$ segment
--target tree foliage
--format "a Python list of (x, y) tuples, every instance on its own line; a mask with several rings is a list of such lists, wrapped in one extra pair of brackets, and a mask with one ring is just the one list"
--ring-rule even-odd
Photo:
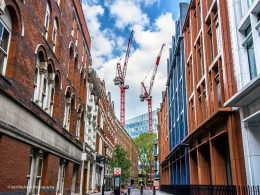
[(111, 160), (107, 163), (112, 167), (111, 173), (113, 176), (114, 172), (114, 168), (116, 167), (120, 167), (121, 169), (121, 180), (124, 181), (124, 180), (129, 178), (130, 176), (130, 169), (132, 165), (131, 160), (127, 159), (127, 157), (128, 153), (123, 149), (121, 145), (117, 144), (116, 143), (112, 156)]
[(156, 138), (156, 133), (142, 133), (144, 134), (140, 134), (138, 137), (134, 138), (134, 141), (137, 147), (138, 147), (139, 155), (138, 153), (139, 160), (142, 165), (143, 172), (144, 170), (145, 172), (145, 183), (147, 183), (148, 179), (148, 173), (150, 173), (151, 172), (154, 165), (154, 157), (153, 153), (154, 145), (154, 138)]

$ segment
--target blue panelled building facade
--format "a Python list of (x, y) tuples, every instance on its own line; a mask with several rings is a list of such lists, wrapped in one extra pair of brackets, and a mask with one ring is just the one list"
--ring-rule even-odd
[(178, 20), (179, 21), (175, 21), (175, 34), (172, 38), (172, 47), (169, 51), (169, 58), (167, 61), (167, 70), (168, 78), (167, 76), (168, 96), (169, 122), (169, 143), (170, 151), (166, 158), (169, 162), (170, 170), (170, 180), (171, 184), (184, 185), (190, 183), (189, 161), (188, 150), (188, 145), (181, 143), (183, 139), (187, 136), (188, 132), (187, 110), (186, 95), (186, 84), (185, 67), (184, 44), (184, 39), (182, 29), (187, 11), (188, 7), (188, 3), (179, 3), (179, 10), (180, 16)]

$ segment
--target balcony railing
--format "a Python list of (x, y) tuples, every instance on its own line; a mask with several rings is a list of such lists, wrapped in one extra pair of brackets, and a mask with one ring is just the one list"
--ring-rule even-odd
[(154, 155), (157, 155), (157, 149), (154, 149)]
[(257, 194), (258, 195), (260, 194), (260, 190), (259, 186), (243, 186), (225, 185), (161, 185), (160, 187), (161, 191), (171, 194), (176, 194), (195, 195), (205, 195), (203, 194), (216, 195), (253, 195)]
[(154, 144), (157, 144), (157, 139), (155, 137), (154, 142)]

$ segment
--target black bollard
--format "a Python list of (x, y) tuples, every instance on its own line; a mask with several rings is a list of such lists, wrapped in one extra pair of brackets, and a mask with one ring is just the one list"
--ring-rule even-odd
[(141, 193), (140, 194), (142, 195), (143, 193), (143, 185), (141, 183)]
[(154, 185), (153, 187), (153, 195), (155, 195), (156, 194), (155, 187)]

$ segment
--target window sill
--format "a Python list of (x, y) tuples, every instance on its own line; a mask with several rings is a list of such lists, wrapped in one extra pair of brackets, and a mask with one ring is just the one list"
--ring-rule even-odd
[(42, 33), (42, 36), (44, 40), (48, 46), (53, 55), (59, 64), (62, 64), (60, 62), (53, 51), (51, 47), (47, 41), (44, 35)]
[(260, 34), (260, 22), (259, 20), (255, 28), (255, 29), (259, 31)]
[(13, 85), (11, 81), (10, 81), (1, 73), (0, 72), (0, 77), (4, 80), (10, 85), (12, 86)]
[(41, 113), (45, 113), (43, 114), (45, 115), (55, 123), (56, 123), (56, 120), (51, 117), (47, 112), (44, 111), (46, 110), (44, 110), (37, 104), (33, 101), (31, 100), (32, 103), (40, 109)]
[(253, 37), (252, 36), (252, 32), (250, 32), (250, 33), (245, 39), (242, 44), (243, 47), (247, 47), (248, 43), (250, 42)]

